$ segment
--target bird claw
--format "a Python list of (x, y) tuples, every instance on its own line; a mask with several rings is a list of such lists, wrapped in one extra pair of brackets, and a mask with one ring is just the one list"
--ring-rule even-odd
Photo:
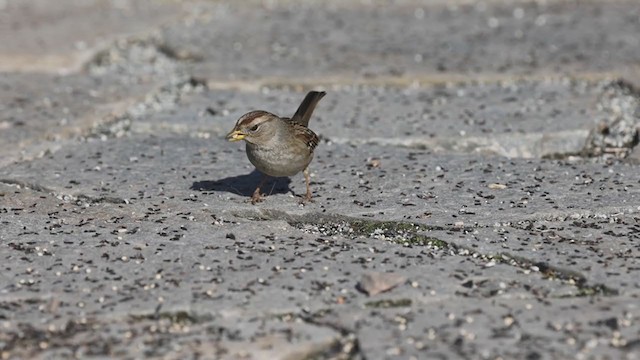
[(264, 200), (264, 196), (258, 191), (256, 191), (251, 198), (251, 204), (254, 205), (260, 202), (263, 202)]
[(300, 205), (304, 205), (307, 203), (314, 203), (315, 201), (314, 199), (313, 201), (311, 194), (307, 194), (306, 196), (300, 198), (299, 203)]

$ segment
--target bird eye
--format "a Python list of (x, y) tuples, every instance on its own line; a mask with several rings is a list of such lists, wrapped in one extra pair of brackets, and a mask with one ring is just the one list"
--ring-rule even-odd
[(258, 127), (259, 129), (259, 124), (257, 124), (253, 126), (250, 128), (250, 131), (254, 132), (257, 131)]

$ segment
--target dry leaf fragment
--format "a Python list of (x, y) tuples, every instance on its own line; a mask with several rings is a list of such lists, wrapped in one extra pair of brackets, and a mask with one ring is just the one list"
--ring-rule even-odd
[(385, 273), (371, 272), (363, 275), (357, 286), (359, 290), (371, 296), (390, 290), (406, 281), (406, 277), (393, 273)]
[(504, 184), (494, 183), (492, 183), (487, 186), (491, 189), (504, 189), (508, 187)]

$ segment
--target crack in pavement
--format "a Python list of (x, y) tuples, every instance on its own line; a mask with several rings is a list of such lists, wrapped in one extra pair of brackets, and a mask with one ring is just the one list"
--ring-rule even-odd
[(0, 184), (19, 186), (17, 187), (27, 188), (39, 192), (55, 195), (55, 192), (51, 189), (39, 184), (19, 180), (11, 179), (0, 179)]
[[(436, 152), (470, 154), (476, 153), (485, 154), (493, 154), (513, 158), (537, 158), (554, 157), (559, 153), (565, 157), (572, 155), (580, 155), (590, 131), (585, 129), (576, 129), (551, 133), (497, 134), (491, 136), (441, 137), (436, 139), (424, 137), (394, 137), (357, 139), (345, 138), (330, 138), (329, 140), (337, 144), (358, 145), (373, 145), (422, 149), (428, 149)], [(561, 153), (555, 144), (561, 144), (564, 149)]]
[[(449, 72), (445, 73), (429, 73), (411, 74), (409, 76), (380, 75), (372, 77), (353, 76), (349, 74), (300, 77), (291, 78), (283, 77), (271, 77), (253, 78), (249, 80), (236, 80), (206, 79), (207, 88), (217, 90), (231, 90), (251, 93), (260, 91), (264, 88), (278, 89), (283, 88), (292, 88), (298, 91), (310, 90), (318, 87), (331, 88), (342, 86), (348, 87), (361, 86), (383, 86), (400, 88), (445, 85), (454, 85), (474, 83), (486, 84), (491, 83), (512, 83), (520, 81), (545, 81), (565, 79), (595, 81), (605, 81), (620, 78), (625, 69), (618, 71), (584, 72), (580, 71), (560, 74), (543, 71), (527, 75), (520, 74), (486, 73), (469, 75), (462, 73)], [(631, 70), (636, 70), (633, 66)]]
[(321, 353), (313, 354), (313, 358), (334, 359), (338, 360), (347, 359), (355, 359), (366, 360), (365, 355), (361, 352), (360, 343), (356, 331), (348, 328), (338, 323), (327, 320), (321, 320), (315, 317), (323, 316), (322, 311), (313, 314), (305, 315), (298, 314), (296, 317), (306, 323), (316, 326), (329, 328), (339, 333), (341, 337), (341, 341), (330, 348), (325, 350)]
[(283, 211), (271, 209), (263, 209), (259, 211), (240, 212), (236, 210), (233, 215), (246, 219), (259, 221), (278, 220), (284, 221), (293, 227), (302, 230), (309, 225), (317, 227), (313, 231), (326, 235), (340, 235), (348, 238), (365, 237), (382, 238), (391, 242), (408, 246), (423, 246), (449, 249), (452, 254), (483, 259), (489, 263), (494, 262), (516, 267), (534, 273), (540, 273), (544, 278), (559, 280), (578, 289), (578, 293), (572, 296), (580, 297), (599, 294), (605, 296), (616, 296), (620, 291), (600, 283), (590, 284), (586, 276), (575, 270), (559, 267), (546, 262), (533, 260), (507, 252), (497, 252), (493, 254), (485, 254), (470, 247), (443, 240), (423, 234), (432, 231), (444, 231), (467, 232), (475, 228), (487, 228), (488, 226), (465, 227), (461, 226), (435, 226), (399, 221), (383, 221), (358, 218), (337, 214), (329, 215), (313, 212), (299, 215), (289, 214)]
[(125, 199), (116, 197), (102, 196), (97, 197), (84, 194), (78, 194), (74, 195), (62, 193), (42, 185), (35, 183), (20, 180), (4, 178), (6, 179), (0, 179), (0, 184), (3, 184), (11, 186), (17, 186), (38, 192), (45, 193), (66, 201), (74, 201), (89, 204), (105, 203), (120, 204), (127, 204), (130, 202)]

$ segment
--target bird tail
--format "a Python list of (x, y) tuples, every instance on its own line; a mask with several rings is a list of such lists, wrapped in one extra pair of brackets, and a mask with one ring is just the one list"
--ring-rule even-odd
[(293, 121), (308, 127), (309, 120), (317, 104), (326, 94), (324, 91), (320, 92), (314, 91), (310, 91), (306, 96), (300, 105), (296, 112), (291, 119)]

